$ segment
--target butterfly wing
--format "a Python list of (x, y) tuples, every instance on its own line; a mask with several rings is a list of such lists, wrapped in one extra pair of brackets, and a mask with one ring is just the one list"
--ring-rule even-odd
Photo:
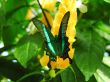
[(54, 42), (54, 38), (50, 31), (42, 22), (35, 18), (33, 19), (32, 20), (34, 24), (41, 33), (43, 37), (45, 42), (46, 42), (47, 48), (48, 46), (49, 51), (51, 51), (51, 52), (55, 57), (56, 53), (56, 50), (54, 46), (55, 45)]
[[(68, 38), (66, 37), (66, 33), (68, 22), (70, 16), (70, 12), (67, 12), (64, 16), (61, 23), (58, 36), (57, 38), (57, 42), (54, 42), (54, 38), (52, 34), (48, 28), (46, 28), (46, 26), (41, 22), (35, 18), (32, 20), (34, 24), (41, 33), (44, 38), (44, 39), (47, 44), (48, 48), (51, 52), (53, 55), (54, 53), (54, 56), (59, 54), (60, 50), (62, 52), (60, 53), (65, 59), (68, 55), (69, 47)], [(59, 47), (60, 44), (61, 47)]]
[(66, 33), (68, 22), (70, 16), (70, 12), (68, 11), (64, 16), (62, 19), (62, 21), (60, 27), (58, 36), (58, 40), (62, 43), (60, 44), (61, 48), (61, 53), (64, 58), (66, 58), (68, 56), (69, 46), (68, 37), (66, 37)]

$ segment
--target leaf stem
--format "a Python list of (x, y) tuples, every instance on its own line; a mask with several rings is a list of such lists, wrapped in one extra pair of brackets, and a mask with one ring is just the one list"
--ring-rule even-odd
[(38, 74), (43, 74), (40, 72), (36, 71), (25, 75), (16, 81), (16, 82), (20, 82), (30, 76)]
[(71, 65), (69, 67), (73, 73), (75, 77), (75, 82), (77, 82), (77, 80), (75, 72)]
[(56, 73), (56, 76), (64, 71), (66, 69), (62, 70), (61, 70)]
[(84, 13), (80, 13), (78, 19), (78, 21), (82, 18), (83, 14)]

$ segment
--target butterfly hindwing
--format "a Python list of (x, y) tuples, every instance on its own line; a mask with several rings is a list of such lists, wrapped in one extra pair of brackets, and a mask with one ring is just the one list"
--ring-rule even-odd
[(34, 24), (41, 33), (44, 39), (49, 50), (50, 52), (51, 50), (51, 52), (55, 57), (56, 53), (56, 50), (54, 46), (55, 45), (54, 42), (54, 38), (51, 32), (42, 22), (35, 18), (32, 20)]

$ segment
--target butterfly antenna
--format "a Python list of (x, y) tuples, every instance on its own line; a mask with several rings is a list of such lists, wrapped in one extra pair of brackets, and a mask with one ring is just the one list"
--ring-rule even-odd
[(46, 20), (47, 24), (50, 30), (51, 28), (51, 27), (48, 20), (46, 15), (39, 1), (40, 0), (37, 0), (38, 3), (40, 8), (41, 8), (43, 14)]

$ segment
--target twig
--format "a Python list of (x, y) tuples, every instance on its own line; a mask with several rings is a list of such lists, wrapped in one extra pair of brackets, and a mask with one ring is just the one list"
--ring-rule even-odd
[(16, 81), (16, 82), (20, 82), (30, 76), (38, 74), (41, 74), (41, 72), (36, 71), (25, 75)]

